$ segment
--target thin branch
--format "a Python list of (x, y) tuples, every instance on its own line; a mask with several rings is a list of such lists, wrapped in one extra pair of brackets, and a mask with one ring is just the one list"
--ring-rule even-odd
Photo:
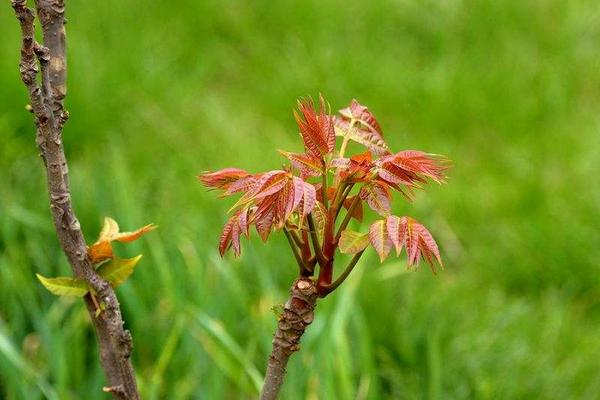
[(329, 285), (322, 288), (319, 288), (319, 292), (322, 293), (323, 297), (333, 291), (343, 283), (352, 271), (357, 263), (364, 252), (364, 249), (358, 253), (356, 253), (344, 270), (336, 280)]
[(331, 209), (335, 210), (339, 209), (340, 205), (339, 201), (342, 194), (346, 189), (346, 185), (342, 183), (338, 185), (338, 186), (335, 193), (333, 203), (332, 201)]
[[(37, 44), (34, 37), (34, 15), (32, 10), (28, 8), (26, 0), (13, 0), (12, 5), (21, 26), (22, 42), (20, 68), (21, 78), (27, 88), (37, 130), (36, 140), (46, 171), (49, 200), (54, 223), (58, 239), (75, 276), (86, 280), (105, 307), (99, 318), (95, 317), (96, 307), (90, 293), (84, 297), (87, 309), (96, 331), (99, 345), (101, 363), (114, 398), (121, 400), (139, 400), (134, 371), (130, 360), (132, 341), (129, 331), (123, 329), (123, 321), (119, 303), (110, 284), (98, 275), (87, 254), (86, 243), (78, 220), (73, 209), (68, 179), (68, 168), (62, 141), (62, 127), (68, 115), (62, 106), (66, 88), (64, 79), (66, 75), (66, 61), (64, 39), (64, 0), (35, 0), (44, 38), (44, 46)], [(37, 85), (36, 76), (38, 71), (36, 55), (42, 68), (42, 86)]]
[(323, 203), (326, 209), (327, 209), (329, 208), (328, 204), (327, 187), (327, 169), (325, 169), (322, 175), (322, 183), (321, 187), (322, 191)]
[(295, 231), (293, 230), (288, 229), (288, 231), (292, 238), (295, 244), (301, 249), (305, 244)]
[[(350, 140), (350, 133), (353, 129), (354, 125), (357, 121), (355, 119), (351, 119), (348, 130), (344, 133), (342, 144), (340, 148), (339, 156), (337, 157), (342, 158), (344, 158), (346, 148)], [(335, 184), (338, 184), (340, 179), (340, 173), (341, 169), (337, 167), (334, 180)]]
[(288, 229), (284, 227), (283, 230), (287, 240), (292, 250), (294, 256), (298, 264), (299, 268), (299, 272), (301, 276), (306, 276), (306, 272), (309, 270), (307, 266), (304, 262), (292, 237), (289, 230)]
[(307, 217), (308, 222), (310, 231), (310, 235), (313, 246), (314, 251), (317, 261), (321, 267), (325, 265), (326, 261), (322, 253), (321, 246), (318, 239), (315, 225), (312, 213), (309, 213)]
[(334, 217), (334, 223), (335, 221), (339, 215), (339, 213), (343, 207), (343, 205), (347, 197), (355, 184), (351, 183), (346, 186), (341, 196), (341, 198), (339, 202), (339, 205), (336, 210), (336, 213)]
[(335, 237), (334, 243), (338, 243), (341, 236), (341, 233), (345, 230), (351, 219), (354, 211), (360, 202), (360, 196), (357, 194), (350, 206), (346, 214), (344, 219), (341, 224)]

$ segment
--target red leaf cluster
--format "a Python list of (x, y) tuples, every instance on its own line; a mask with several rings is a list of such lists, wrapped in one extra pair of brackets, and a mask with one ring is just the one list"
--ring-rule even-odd
[(325, 171), (325, 164), (321, 158), (308, 153), (292, 153), (280, 150), (280, 153), (288, 159), (293, 167), (299, 170), (303, 178), (312, 177), (317, 177), (322, 175)]
[(319, 96), (319, 112), (316, 111), (312, 100), (300, 100), (298, 103), (299, 112), (294, 111), (294, 115), (300, 131), (306, 151), (316, 157), (320, 158), (332, 152), (335, 146), (335, 134), (333, 122), (333, 118), (327, 114), (324, 97)]
[(400, 217), (390, 215), (386, 219), (377, 221), (371, 225), (369, 234), (370, 242), (377, 252), (382, 262), (388, 256), (392, 247), (394, 247), (398, 256), (404, 247), (406, 250), (409, 265), (415, 265), (422, 259), (426, 261), (431, 267), (432, 271), (435, 273), (435, 260), (441, 266), (443, 265), (441, 259), (438, 247), (430, 232), (422, 225), (412, 218), (404, 216)]
[(242, 170), (229, 168), (213, 172), (208, 172), (201, 174), (198, 179), (209, 188), (224, 190), (223, 195), (229, 195), (239, 192), (245, 193), (233, 207), (236, 212), (225, 224), (219, 243), (219, 250), (222, 256), (226, 250), (232, 247), (236, 255), (240, 255), (240, 247), (239, 240), (242, 233), (249, 237), (249, 226), (253, 224), (261, 237), (265, 242), (274, 227), (280, 229), (295, 211), (301, 220), (314, 209), (316, 198), (316, 190), (314, 186), (300, 178), (294, 176), (289, 172), (282, 170), (273, 170), (261, 174), (251, 175)]
[(405, 185), (408, 187), (419, 187), (419, 183), (427, 183), (426, 178), (429, 178), (438, 183), (444, 183), (444, 172), (448, 167), (444, 164), (445, 160), (443, 157), (431, 155), (420, 151), (408, 150), (385, 156), (379, 159), (376, 164), (379, 177), (391, 184), (396, 185)]
[(390, 154), (389, 148), (385, 142), (381, 128), (379, 123), (371, 112), (364, 106), (360, 104), (357, 100), (353, 99), (351, 103), (348, 107), (339, 110), (340, 115), (335, 117), (334, 124), (340, 131), (350, 135), (350, 139), (362, 144), (372, 152), (377, 155), (385, 155)]
[[(220, 190), (222, 197), (240, 193), (240, 197), (231, 210), (233, 214), (226, 222), (219, 241), (219, 251), (222, 256), (230, 248), (236, 256), (240, 254), (240, 236), (249, 236), (252, 224), (265, 242), (273, 230), (284, 229), (302, 276), (313, 276), (316, 263), (319, 267), (318, 285), (326, 295), (341, 283), (333, 281), (333, 259), (341, 244), (343, 252), (359, 257), (370, 242), (383, 262), (394, 247), (398, 256), (405, 247), (409, 266), (425, 259), (435, 273), (435, 263), (442, 265), (439, 249), (430, 232), (422, 225), (410, 217), (391, 216), (392, 191), (397, 190), (410, 200), (413, 189), (420, 188), (430, 180), (443, 184), (448, 165), (444, 157), (413, 150), (392, 153), (384, 140), (380, 124), (368, 108), (354, 100), (335, 117), (328, 114), (325, 100), (320, 95), (318, 110), (311, 100), (300, 100), (294, 114), (304, 145), (304, 153), (279, 151), (291, 164), (281, 169), (255, 174), (236, 168), (226, 168), (219, 171), (202, 173), (198, 178), (207, 188)], [(363, 220), (363, 202), (383, 217), (370, 225), (368, 235), (346, 229), (351, 219)], [(343, 156), (350, 140), (365, 146), (368, 151), (350, 156)], [(334, 156), (336, 135), (344, 138), (338, 154)], [(335, 222), (339, 215), (346, 213), (341, 224)], [(356, 258), (349, 268), (356, 264)]]

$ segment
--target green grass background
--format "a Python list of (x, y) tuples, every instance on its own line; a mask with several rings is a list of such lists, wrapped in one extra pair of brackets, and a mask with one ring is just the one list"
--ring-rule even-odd
[[(104, 215), (115, 217), (126, 230), (154, 221), (161, 227), (135, 245), (117, 248), (122, 256), (145, 255), (131, 280), (118, 289), (127, 325), (134, 335), (134, 360), (143, 399), (244, 399), (257, 397), (276, 321), (271, 306), (283, 303), (296, 270), (283, 235), (275, 235), (267, 246), (255, 238), (244, 244), (242, 259), (220, 258), (215, 245), (230, 202), (218, 200), (194, 179), (199, 171), (234, 166), (256, 171), (278, 168), (283, 161), (275, 149), (301, 150), (291, 111), (297, 97), (323, 92), (336, 110), (355, 97), (370, 107), (380, 121), (392, 150), (417, 149), (448, 155), (455, 163), (447, 186), (430, 188), (409, 205), (397, 198), (395, 212), (415, 216), (432, 230), (442, 249), (447, 269), (434, 278), (426, 269), (406, 273), (404, 256), (380, 265), (371, 249), (343, 288), (319, 304), (316, 319), (303, 340), (302, 351), (292, 358), (282, 399), (597, 399), (600, 392), (600, 112), (600, 4), (596, 1), (521, 0), (337, 1), (205, 1), (153, 2), (106, 0), (68, 3), (69, 120), (63, 136), (70, 164), (74, 204), (88, 241), (95, 240)], [(18, 76), (19, 30), (8, 0), (0, 8), (0, 371), (0, 399), (106, 399), (100, 388), (104, 382), (88, 317), (80, 301), (53, 297), (35, 280), (34, 273), (53, 276), (70, 274), (54, 235), (31, 116), (25, 111), (26, 93)]]

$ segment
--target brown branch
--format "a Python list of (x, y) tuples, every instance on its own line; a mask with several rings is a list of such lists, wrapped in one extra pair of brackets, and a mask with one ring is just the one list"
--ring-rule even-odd
[(35, 0), (38, 18), (41, 24), (43, 40), (44, 45), (48, 48), (48, 74), (49, 80), (48, 85), (50, 90), (49, 105), (61, 128), (68, 118), (68, 114), (64, 109), (64, 99), (66, 95), (66, 68), (67, 70), (66, 58), (64, 6), (64, 0)]
[[(132, 347), (131, 333), (123, 328), (123, 321), (118, 300), (110, 284), (98, 275), (87, 255), (86, 243), (72, 206), (68, 178), (68, 167), (62, 143), (62, 127), (68, 116), (62, 105), (66, 92), (65, 78), (66, 70), (64, 20), (64, 0), (36, 0), (36, 7), (42, 26), (44, 46), (37, 44), (34, 37), (34, 13), (27, 6), (26, 0), (13, 0), (12, 5), (21, 26), (22, 42), (20, 68), (21, 78), (27, 88), (37, 129), (36, 141), (46, 170), (48, 191), (53, 219), (58, 238), (75, 276), (86, 280), (104, 305), (104, 309), (98, 318), (95, 314), (97, 309), (90, 294), (85, 296), (85, 303), (96, 331), (99, 344), (101, 363), (107, 378), (110, 390), (115, 399), (132, 400), (139, 400), (134, 372), (130, 359)], [(42, 83), (40, 87), (36, 81), (37, 72), (36, 55), (42, 68)]]
[(313, 321), (314, 315), (314, 310), (318, 296), (316, 286), (314, 281), (308, 278), (298, 278), (291, 287), (290, 296), (278, 321), (278, 327), (273, 340), (272, 352), (270, 356), (261, 395), (261, 400), (273, 400), (277, 398), (282, 385), (285, 374), (285, 369), (290, 356), (295, 352), (299, 350), (299, 342), (306, 328)]

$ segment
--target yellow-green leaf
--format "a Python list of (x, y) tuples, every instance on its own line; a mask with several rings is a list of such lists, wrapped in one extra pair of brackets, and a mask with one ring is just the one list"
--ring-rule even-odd
[(369, 236), (370, 242), (375, 249), (379, 256), (382, 263), (385, 260), (389, 254), (393, 245), (392, 241), (389, 236), (386, 224), (386, 220), (378, 220), (371, 225), (369, 232)]
[(47, 278), (39, 274), (36, 274), (37, 278), (44, 286), (48, 290), (52, 293), (58, 296), (72, 296), (81, 297), (88, 293), (89, 289), (87, 283), (81, 279), (69, 277)]
[(133, 272), (137, 263), (141, 259), (142, 255), (139, 255), (135, 257), (127, 259), (121, 259), (116, 257), (98, 268), (98, 274), (111, 283), (112, 287), (116, 287), (125, 281)]
[(327, 220), (327, 210), (324, 205), (320, 201), (316, 201), (314, 207), (311, 212), (314, 217), (316, 233), (322, 244), (325, 231)]
[(349, 230), (344, 230), (341, 235), (339, 243), (339, 248), (341, 253), (348, 254), (355, 254), (363, 250), (368, 246), (369, 242), (369, 238), (368, 234), (361, 234), (361, 233)]

